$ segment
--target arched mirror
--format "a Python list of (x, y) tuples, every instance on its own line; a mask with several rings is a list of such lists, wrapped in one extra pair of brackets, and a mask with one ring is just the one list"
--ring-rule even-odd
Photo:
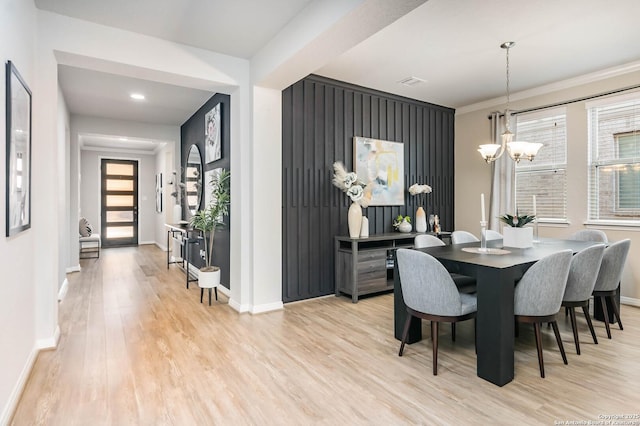
[(193, 144), (190, 148), (185, 169), (185, 186), (187, 207), (191, 215), (195, 215), (200, 205), (203, 185), (202, 161), (200, 151), (197, 145)]

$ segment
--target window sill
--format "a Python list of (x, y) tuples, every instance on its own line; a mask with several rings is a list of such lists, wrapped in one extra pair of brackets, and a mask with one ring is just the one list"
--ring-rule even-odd
[(588, 220), (583, 223), (587, 228), (604, 229), (631, 230), (629, 231), (640, 231), (640, 221), (627, 221), (605, 220)]
[(556, 219), (557, 220), (551, 219), (540, 219), (537, 224), (541, 227), (552, 227), (565, 228), (570, 226), (570, 222), (568, 220)]

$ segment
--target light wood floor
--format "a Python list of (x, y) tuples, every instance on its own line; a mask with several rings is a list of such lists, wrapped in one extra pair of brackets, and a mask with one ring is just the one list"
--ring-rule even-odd
[(165, 254), (151, 245), (138, 248), (104, 249), (99, 260), (82, 260), (82, 272), (69, 275), (69, 292), (60, 306), (61, 339), (57, 350), (40, 353), (14, 417), (14, 425), (195, 425), (218, 424), (294, 425), (423, 424), (430, 425), (493, 424), (552, 424), (556, 421), (596, 421), (607, 415), (640, 414), (640, 308), (622, 306), (624, 332), (614, 327), (612, 340), (606, 339), (603, 323), (595, 322), (600, 345), (593, 345), (583, 317), (580, 321), (582, 356), (576, 356), (568, 320), (562, 315), (559, 321), (570, 365), (563, 365), (550, 328), (544, 330), (546, 379), (540, 379), (532, 330), (522, 324), (516, 344), (514, 381), (501, 388), (476, 377), (472, 321), (458, 325), (458, 341), (451, 343), (448, 325), (441, 332), (438, 377), (431, 374), (431, 345), (428, 339), (407, 347), (402, 358), (396, 356), (400, 343), (393, 338), (393, 300), (391, 294), (363, 299), (355, 305), (346, 297), (330, 297), (286, 305), (285, 310), (259, 315), (240, 315), (228, 306), (226, 296), (211, 306), (200, 304), (197, 282), (188, 291), (184, 286), (184, 274), (174, 266), (167, 272)]

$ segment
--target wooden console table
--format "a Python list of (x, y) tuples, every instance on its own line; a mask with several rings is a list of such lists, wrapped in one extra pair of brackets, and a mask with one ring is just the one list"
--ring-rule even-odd
[[(420, 233), (396, 233), (376, 234), (366, 238), (351, 238), (347, 236), (334, 236), (335, 246), (335, 293), (337, 297), (342, 293), (350, 295), (353, 303), (357, 303), (359, 296), (390, 290), (394, 289), (394, 278), (393, 274), (394, 262), (394, 251), (398, 248), (413, 248), (414, 238)], [(437, 235), (443, 239), (450, 238), (450, 232), (444, 232)], [(435, 233), (428, 233), (435, 236)]]

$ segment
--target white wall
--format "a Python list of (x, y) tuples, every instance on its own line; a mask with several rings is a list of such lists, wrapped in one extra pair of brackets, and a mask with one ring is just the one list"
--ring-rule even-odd
[[(38, 266), (38, 260), (34, 255), (34, 246), (37, 235), (45, 231), (41, 223), (32, 220), (32, 228), (10, 238), (5, 238), (5, 207), (0, 209), (0, 223), (2, 227), (0, 242), (0, 270), (2, 270), (2, 282), (0, 292), (0, 424), (7, 423), (25, 382), (36, 354), (36, 311), (38, 307), (36, 300), (37, 286), (33, 270)], [(0, 56), (4, 74), (4, 64), (9, 60), (14, 62), (22, 76), (32, 91), (37, 96), (35, 47), (36, 41), (36, 12), (33, 2), (20, 0), (3, 0), (0, 4)], [(0, 133), (3, 139), (6, 131), (5, 86), (3, 79), (0, 89)], [(5, 149), (0, 149), (0, 175), (3, 182), (0, 186), (0, 198), (3, 204), (6, 196), (5, 189), (6, 164)], [(32, 210), (46, 207), (37, 198), (39, 191), (32, 185)], [(32, 145), (32, 156), (40, 156), (38, 149), (41, 145), (40, 141), (34, 139)], [(37, 125), (37, 117), (33, 116), (34, 125)]]
[[(476, 150), (479, 144), (488, 142), (490, 121), (486, 118), (490, 112), (504, 109), (505, 105), (485, 103), (482, 108), (471, 112), (457, 114), (455, 122), (455, 227), (479, 234), (480, 193), (490, 194), (490, 166), (486, 165)], [(567, 131), (568, 153), (567, 175), (568, 199), (568, 225), (539, 224), (539, 234), (544, 237), (563, 237), (585, 228), (587, 219), (588, 145), (587, 112), (584, 101), (567, 105)], [(511, 106), (513, 111), (581, 98), (634, 85), (640, 81), (640, 70), (610, 78), (602, 79), (599, 75), (612, 75), (612, 72), (605, 72), (562, 83), (557, 83), (554, 88), (539, 88), (513, 96)], [(640, 305), (640, 228), (602, 226), (595, 229), (602, 229), (612, 241), (631, 237), (632, 243), (621, 286), (623, 301)], [(570, 88), (560, 89), (563, 85)], [(631, 69), (640, 69), (637, 65)]]
[(58, 231), (60, 245), (58, 267), (58, 273), (59, 291), (66, 279), (66, 272), (68, 268), (72, 266), (71, 260), (70, 243), (70, 235), (76, 236), (76, 232), (75, 228), (71, 228), (69, 205), (70, 187), (70, 171), (67, 165), (70, 153), (70, 116), (60, 87), (58, 87), (57, 145), (58, 155), (58, 168), (61, 172), (60, 180), (58, 178), (57, 199), (57, 205), (59, 217), (62, 218)]

